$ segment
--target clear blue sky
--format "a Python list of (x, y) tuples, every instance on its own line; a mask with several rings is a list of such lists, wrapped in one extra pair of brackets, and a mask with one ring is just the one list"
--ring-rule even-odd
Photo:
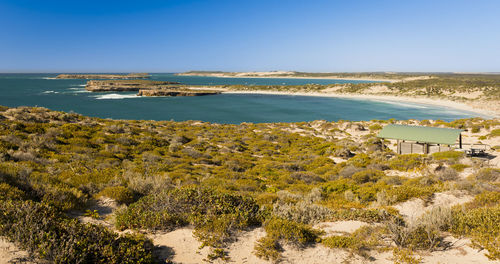
[(500, 0), (421, 0), (417, 1), (361, 0), (347, 1), (261, 0), (147, 1), (67, 0), (63, 1), (19, 0), (0, 0), (0, 72), (172, 72), (192, 70), (254, 71), (267, 70), (330, 71), (435, 71), (500, 72)]

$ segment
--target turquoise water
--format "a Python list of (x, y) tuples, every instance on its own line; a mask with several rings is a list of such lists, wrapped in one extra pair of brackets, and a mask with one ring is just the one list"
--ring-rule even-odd
[[(193, 120), (222, 123), (261, 122), (293, 122), (317, 120), (321, 119), (330, 121), (343, 120), (402, 119), (441, 119), (446, 121), (479, 115), (470, 112), (441, 107), (410, 103), (373, 101), (367, 100), (304, 96), (241, 94), (227, 94), (199, 97), (136, 97), (134, 93), (91, 93), (84, 90), (85, 80), (57, 80), (52, 78), (58, 74), (0, 74), (0, 105), (13, 106), (42, 106), (53, 110), (70, 111), (90, 116), (105, 118), (123, 119), (170, 120), (180, 121)], [(357, 83), (361, 81), (312, 79), (262, 78), (225, 78), (186, 76), (176, 76), (172, 74), (153, 74), (151, 79), (177, 81), (185, 84), (202, 85), (237, 84), (258, 85), (302, 85), (310, 83), (324, 84), (337, 83)]]

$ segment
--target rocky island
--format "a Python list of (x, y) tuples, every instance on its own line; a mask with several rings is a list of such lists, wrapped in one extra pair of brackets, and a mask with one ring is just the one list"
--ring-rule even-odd
[(214, 95), (222, 93), (220, 92), (222, 91), (212, 90), (204, 90), (182, 89), (165, 89), (149, 90), (145, 89), (143, 90), (139, 90), (138, 95), (139, 96), (197, 96)]
[(132, 73), (128, 74), (77, 74), (61, 74), (57, 76), (56, 75), (56, 79), (145, 79), (149, 78), (149, 74), (145, 73)]
[(222, 91), (214, 90), (206, 90), (194, 89), (176, 82), (143, 80), (100, 80), (98, 81), (92, 80), (87, 82), (86, 90), (93, 92), (126, 92), (137, 91), (139, 96), (199, 96), (220, 94)]
[(93, 92), (123, 91), (127, 92), (132, 91), (138, 91), (142, 89), (161, 89), (168, 88), (172, 85), (177, 85), (180, 83), (174, 82), (162, 81), (140, 80), (92, 80), (87, 82), (86, 86), (86, 90)]

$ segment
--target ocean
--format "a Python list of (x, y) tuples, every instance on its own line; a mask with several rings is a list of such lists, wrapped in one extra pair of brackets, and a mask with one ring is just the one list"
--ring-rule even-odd
[[(120, 119), (149, 120), (173, 120), (177, 121), (196, 120), (210, 122), (238, 124), (244, 122), (296, 122), (318, 120), (336, 121), (341, 119), (354, 121), (380, 119), (439, 119), (447, 121), (463, 118), (479, 116), (478, 114), (466, 111), (431, 105), (413, 103), (324, 97), (284, 95), (238, 94), (226, 94), (196, 97), (136, 97), (135, 93), (119, 92), (93, 93), (86, 91), (84, 87), (87, 80), (70, 79), (72, 80), (52, 79), (58, 74), (0, 74), (0, 105), (13, 107), (20, 106), (38, 106), (61, 111), (74, 112), (93, 117)], [(177, 81), (184, 84), (203, 85), (241, 84), (246, 85), (291, 85), (345, 83), (357, 83), (366, 81), (314, 79), (271, 78), (227, 78), (188, 76), (177, 76), (171, 73), (152, 74), (151, 80)]]

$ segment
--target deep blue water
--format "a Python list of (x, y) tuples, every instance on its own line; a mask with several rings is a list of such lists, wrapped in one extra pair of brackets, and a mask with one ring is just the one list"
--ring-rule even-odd
[[(434, 106), (410, 103), (373, 101), (369, 100), (303, 96), (240, 94), (227, 94), (197, 97), (136, 97), (134, 93), (91, 93), (84, 90), (85, 80), (64, 80), (50, 79), (58, 74), (0, 74), (0, 105), (13, 106), (42, 106), (53, 110), (70, 111), (90, 116), (105, 118), (123, 119), (170, 120), (180, 121), (187, 120), (198, 120), (222, 123), (261, 122), (293, 122), (317, 120), (321, 119), (335, 121), (340, 119), (347, 120), (398, 119), (441, 119), (447, 121), (467, 117), (478, 116), (477, 114), (460, 110)], [(311, 83), (321, 84), (359, 82), (343, 80), (270, 78), (226, 78), (187, 76), (179, 76), (163, 74), (153, 74), (151, 79), (156, 80), (178, 81), (184, 84), (209, 85), (234, 84), (261, 85), (273, 85), (277, 84), (300, 85)]]

